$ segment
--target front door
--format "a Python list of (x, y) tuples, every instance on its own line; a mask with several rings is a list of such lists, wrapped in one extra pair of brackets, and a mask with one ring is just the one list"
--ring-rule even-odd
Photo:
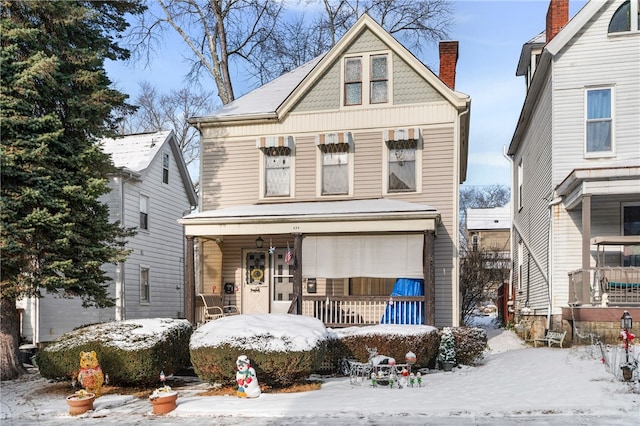
[(263, 313), (269, 313), (269, 283), (268, 252), (265, 250), (249, 250), (244, 252), (244, 269), (242, 291), (242, 313), (250, 314)]
[(293, 299), (293, 266), (290, 261), (290, 257), (287, 255), (288, 249), (280, 248), (274, 250), (272, 257), (272, 277), (273, 283), (272, 288), (273, 296), (271, 304), (273, 313), (287, 313)]

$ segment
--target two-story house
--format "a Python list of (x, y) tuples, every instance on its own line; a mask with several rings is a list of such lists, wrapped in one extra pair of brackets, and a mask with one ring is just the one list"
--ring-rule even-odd
[(466, 235), (467, 245), (465, 250), (463, 247), (463, 256), (473, 256), (473, 252), (478, 252), (485, 258), (483, 267), (494, 271), (492, 282), (488, 283), (487, 295), (497, 306), (499, 317), (505, 326), (513, 317), (513, 311), (512, 306), (515, 295), (513, 289), (510, 285), (511, 256), (511, 207), (509, 202), (503, 206), (491, 208), (471, 208), (466, 210)]
[(114, 165), (119, 168), (119, 173), (109, 176), (110, 192), (100, 199), (109, 206), (110, 220), (120, 222), (123, 227), (137, 229), (136, 235), (128, 238), (126, 246), (131, 252), (126, 261), (116, 265), (106, 263), (103, 268), (112, 280), (109, 284), (110, 295), (115, 301), (115, 307), (102, 309), (92, 308), (82, 308), (79, 298), (68, 299), (46, 294), (40, 299), (22, 300), (22, 337), (35, 344), (51, 341), (81, 325), (118, 320), (161, 317), (184, 318), (184, 242), (183, 227), (176, 221), (197, 206), (197, 196), (173, 131), (162, 131), (157, 133), (137, 134), (115, 139), (105, 139), (101, 141), (102, 149), (111, 155)]
[(527, 96), (508, 151), (512, 161), (513, 207), (513, 239), (514, 279), (517, 290), (517, 313), (535, 323), (533, 333), (539, 336), (546, 329), (566, 329), (576, 341), (596, 335), (613, 341), (618, 337), (620, 319), (625, 309), (640, 319), (640, 96), (640, 27), (639, 2), (622, 0), (590, 1), (569, 21), (568, 16), (568, 1), (551, 0), (547, 15), (546, 31), (523, 46), (516, 74), (526, 78)]
[[(195, 266), (193, 255), (187, 255), (187, 288), (192, 288), (192, 306), (187, 309), (187, 318), (197, 322), (196, 293), (223, 293), (225, 300), (238, 306), (243, 313), (293, 313), (314, 316), (334, 326), (380, 323), (389, 306), (408, 310), (402, 323), (423, 323), (441, 326), (459, 323), (458, 256), (458, 191), (466, 176), (470, 97), (454, 90), (458, 42), (441, 42), (440, 79), (370, 17), (364, 15), (327, 53), (232, 102), (210, 115), (189, 120), (202, 133), (200, 211), (182, 219), (189, 249), (195, 239), (202, 261)], [(398, 281), (413, 289), (389, 299)]]

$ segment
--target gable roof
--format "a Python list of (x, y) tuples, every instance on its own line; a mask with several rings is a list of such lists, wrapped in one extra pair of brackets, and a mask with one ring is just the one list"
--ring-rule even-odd
[(112, 160), (115, 166), (125, 172), (130, 173), (140, 177), (153, 162), (162, 150), (163, 146), (169, 146), (178, 166), (178, 171), (190, 202), (193, 206), (197, 205), (197, 198), (185, 161), (179, 148), (173, 130), (169, 131), (161, 131), (153, 133), (146, 133), (129, 135), (117, 138), (106, 138), (99, 141), (104, 152), (111, 155)]
[(551, 65), (553, 58), (564, 49), (577, 33), (609, 2), (600, 0), (590, 0), (557, 34), (543, 49), (538, 66), (534, 74), (529, 90), (526, 95), (525, 99), (507, 154), (514, 155), (520, 143), (520, 139), (530, 119), (534, 107), (544, 86), (545, 77)]
[(312, 60), (222, 107), (211, 114), (203, 117), (194, 117), (189, 120), (190, 124), (254, 120), (281, 120), (304, 95), (345, 52), (353, 41), (365, 30), (369, 30), (407, 63), (410, 67), (430, 84), (448, 101), (459, 110), (466, 110), (470, 101), (468, 95), (452, 90), (400, 43), (369, 16), (364, 14), (326, 54), (317, 57)]

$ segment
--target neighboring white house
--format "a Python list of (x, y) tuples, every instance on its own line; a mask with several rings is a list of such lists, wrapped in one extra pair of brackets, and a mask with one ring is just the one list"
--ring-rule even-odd
[[(638, 0), (589, 1), (569, 22), (567, 1), (552, 0), (547, 15), (546, 31), (524, 45), (516, 73), (527, 78), (527, 96), (508, 151), (512, 160), (513, 208), (512, 248), (514, 263), (514, 283), (517, 289), (516, 313), (534, 323), (534, 333), (540, 335), (545, 328), (568, 330), (576, 341), (592, 333), (614, 340), (619, 330), (619, 320), (624, 309), (640, 319), (640, 244), (640, 232), (640, 20)], [(597, 265), (597, 252), (602, 243), (612, 244)]]
[(183, 227), (176, 221), (192, 210), (197, 203), (196, 194), (173, 131), (164, 131), (156, 133), (138, 134), (115, 139), (106, 139), (102, 141), (104, 151), (111, 154), (114, 165), (121, 171), (109, 177), (111, 192), (102, 197), (102, 201), (109, 205), (111, 221), (120, 221), (125, 228), (137, 227), (137, 234), (128, 239), (127, 248), (133, 250), (125, 262), (118, 265), (103, 265), (112, 280), (110, 286), (111, 295), (115, 298), (116, 306), (108, 309), (82, 308), (80, 299), (64, 299), (45, 294), (45, 298), (24, 300), (19, 307), (23, 309), (21, 334), (24, 339), (35, 344), (51, 341), (79, 326), (99, 322), (130, 319), (162, 317), (179, 318), (184, 317), (184, 243)]

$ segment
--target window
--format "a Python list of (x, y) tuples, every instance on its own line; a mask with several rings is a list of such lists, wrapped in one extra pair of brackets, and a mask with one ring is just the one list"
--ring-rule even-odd
[(150, 294), (149, 271), (149, 267), (145, 266), (140, 266), (140, 302), (146, 303), (150, 303)]
[(477, 234), (473, 234), (475, 235), (472, 235), (472, 251), (474, 252), (478, 251), (478, 245), (479, 239)]
[[(634, 204), (627, 204), (622, 206), (622, 216), (623, 230), (622, 228), (623, 235), (640, 235), (640, 204)], [(640, 266), (640, 247), (636, 246), (624, 246), (623, 259), (623, 266), (632, 266), (636, 267)]]
[(290, 196), (290, 179), (291, 149), (287, 147), (269, 147), (264, 149), (265, 167), (265, 197), (286, 196)]
[(417, 139), (408, 139), (406, 140), (393, 140), (387, 141), (388, 151), (388, 184), (389, 192), (401, 192), (416, 191), (416, 161)]
[(517, 177), (518, 181), (517, 180), (518, 190), (518, 210), (522, 209), (523, 205), (523, 163), (522, 159), (521, 159), (518, 165), (517, 171), (518, 175)]
[(371, 66), (370, 89), (370, 104), (379, 103), (386, 103), (388, 100), (388, 82), (387, 59), (387, 55), (376, 55), (371, 57)]
[(162, 177), (163, 183), (168, 184), (169, 182), (169, 172), (170, 158), (168, 153), (163, 153), (162, 160)]
[(518, 291), (523, 291), (524, 265), (524, 244), (521, 240), (518, 244), (518, 281), (517, 279), (518, 287)]
[(612, 114), (612, 88), (600, 88), (598, 89), (587, 89), (586, 94), (587, 103), (586, 108), (586, 154), (601, 153), (612, 152), (612, 129), (613, 125)]
[(345, 62), (345, 105), (360, 105), (362, 102), (362, 58), (347, 58)]
[(611, 19), (608, 28), (608, 33), (614, 33), (636, 31), (640, 28), (640, 0), (633, 1), (626, 1), (616, 10)]
[(140, 207), (140, 216), (139, 229), (144, 230), (148, 230), (149, 228), (148, 212), (149, 202), (149, 197), (140, 194), (140, 201), (139, 199)]
[(349, 193), (349, 146), (347, 143), (327, 144), (319, 145), (322, 159), (322, 182), (321, 195), (341, 195)]

